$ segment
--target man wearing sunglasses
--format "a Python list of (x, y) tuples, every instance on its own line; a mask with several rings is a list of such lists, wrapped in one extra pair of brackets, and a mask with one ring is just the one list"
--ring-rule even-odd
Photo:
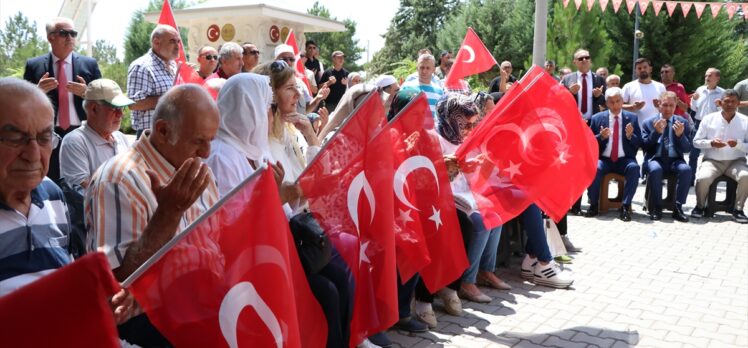
[[(55, 113), (55, 132), (62, 137), (78, 127), (86, 118), (86, 113), (82, 104), (87, 82), (101, 78), (101, 72), (95, 59), (79, 55), (74, 52), (78, 33), (75, 31), (73, 22), (68, 18), (53, 18), (46, 26), (47, 39), (51, 47), (51, 52), (28, 60), (24, 72), (24, 79), (35, 84), (46, 93), (52, 103)], [(52, 152), (48, 175), (52, 180), (58, 180), (60, 176), (59, 169), (59, 153), (57, 149)]]
[(605, 99), (604, 95), (606, 83), (604, 79), (591, 71), (591, 57), (589, 51), (582, 49), (578, 49), (573, 56), (573, 63), (577, 68), (577, 72), (569, 74), (562, 79), (562, 83), (571, 93), (575, 99), (582, 118), (589, 124), (591, 116), (605, 109)]
[(243, 58), (243, 64), (242, 72), (249, 72), (260, 63), (260, 55), (261, 53), (255, 45), (251, 43), (247, 42), (242, 44), (243, 54), (242, 52)]
[(201, 48), (198, 52), (198, 57), (197, 59), (199, 66), (198, 74), (204, 79), (205, 79), (215, 72), (218, 62), (218, 53), (216, 49), (211, 46), (207, 45)]

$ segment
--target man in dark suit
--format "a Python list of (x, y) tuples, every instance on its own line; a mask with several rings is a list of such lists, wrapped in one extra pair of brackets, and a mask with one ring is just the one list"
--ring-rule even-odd
[(645, 155), (644, 163), (648, 170), (649, 176), (647, 183), (649, 190), (649, 196), (648, 207), (651, 220), (661, 220), (662, 181), (663, 176), (672, 173), (676, 174), (676, 204), (672, 215), (675, 220), (689, 222), (681, 207), (686, 202), (692, 175), (691, 169), (684, 159), (684, 154), (690, 150), (690, 142), (688, 138), (689, 130), (688, 121), (682, 117), (674, 114), (678, 99), (675, 93), (668, 91), (661, 94), (659, 101), (659, 114), (645, 120), (642, 124), (642, 145)]
[[(575, 98), (579, 110), (582, 118), (589, 124), (592, 115), (604, 110), (605, 102), (604, 91), (605, 93), (605, 82), (602, 78), (591, 72), (591, 58), (589, 52), (584, 49), (578, 49), (573, 56), (573, 62), (577, 68), (577, 72), (568, 74), (561, 79), (561, 83), (566, 87)], [(575, 215), (582, 215), (581, 206), (581, 197), (572, 207), (571, 212)]]
[(605, 95), (606, 105), (608, 110), (597, 113), (592, 117), (590, 126), (597, 139), (599, 150), (599, 156), (597, 173), (595, 178), (588, 190), (588, 198), (590, 202), (590, 207), (585, 216), (590, 217), (598, 215), (598, 203), (602, 178), (607, 174), (611, 172), (625, 176), (625, 180), (622, 205), (618, 215), (622, 221), (631, 221), (631, 205), (638, 183), (640, 168), (636, 160), (636, 154), (641, 142), (641, 135), (637, 119), (635, 114), (622, 109), (623, 104), (622, 89), (615, 87), (606, 90)]
[[(55, 132), (62, 137), (81, 125), (82, 121), (86, 120), (86, 115), (82, 103), (87, 83), (102, 77), (97, 62), (92, 58), (78, 55), (74, 52), (77, 34), (70, 19), (66, 18), (55, 18), (46, 25), (47, 38), (51, 47), (51, 52), (28, 60), (25, 67), (24, 79), (35, 84), (45, 92), (51, 100), (55, 113)], [(59, 180), (59, 148), (53, 151), (47, 176), (54, 180)]]

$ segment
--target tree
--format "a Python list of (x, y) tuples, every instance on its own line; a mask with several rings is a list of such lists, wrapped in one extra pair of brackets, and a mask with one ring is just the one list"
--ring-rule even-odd
[(428, 48), (434, 53), (438, 54), (436, 45), (437, 41), (437, 34), (442, 30), (443, 24), (460, 8), (460, 3), (455, 0), (401, 0), (398, 11), (391, 21), (387, 31), (384, 36), (386, 45), (376, 53), (368, 68), (371, 73), (378, 74), (390, 72), (394, 69), (396, 64), (407, 58), (412, 59), (416, 58), (417, 51), (423, 48)]
[[(161, 10), (163, 6), (163, 0), (150, 0), (148, 7), (144, 10), (135, 11), (131, 19), (125, 39), (124, 47), (125, 49), (125, 64), (129, 65), (132, 61), (145, 54), (150, 48), (150, 35), (155, 27), (155, 24), (145, 21), (144, 13), (149, 12), (156, 12)], [(188, 3), (184, 0), (170, 0), (171, 9), (179, 9), (187, 7)], [(180, 34), (186, 53), (190, 52), (187, 45), (187, 30), (180, 28)]]
[(119, 59), (117, 57), (117, 50), (115, 46), (104, 40), (97, 40), (93, 46), (93, 58), (96, 59), (99, 65), (108, 64), (114, 64), (119, 62)]
[[(354, 38), (356, 31), (356, 22), (349, 19), (343, 20), (346, 30), (342, 32), (322, 33), (306, 33), (307, 40), (314, 40), (317, 45), (320, 52), (325, 52), (326, 55), (319, 55), (327, 67), (331, 66), (329, 55), (335, 51), (342, 51), (346, 57), (344, 68), (349, 71), (357, 71), (362, 69), (356, 62), (361, 58), (361, 54), (365, 50), (359, 46), (359, 41)], [(332, 17), (328, 9), (316, 1), (311, 8), (307, 10), (309, 14), (334, 20), (338, 20), (336, 17)]]
[(22, 76), (26, 60), (44, 53), (48, 52), (48, 46), (46, 40), (38, 36), (36, 23), (31, 21), (20, 12), (19, 12), (7, 21), (4, 29), (0, 31), (0, 73), (4, 76), (10, 75), (20, 77)]

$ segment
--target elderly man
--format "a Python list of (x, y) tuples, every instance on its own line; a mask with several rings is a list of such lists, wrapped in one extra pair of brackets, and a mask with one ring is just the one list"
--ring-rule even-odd
[[(724, 89), (718, 86), (720, 79), (720, 71), (715, 68), (708, 68), (705, 74), (705, 84), (697, 88), (695, 92), (691, 97), (691, 108), (695, 113), (693, 119), (693, 131), (697, 132), (700, 126), (702, 119), (707, 115), (719, 111), (718, 101), (724, 96)], [(692, 145), (689, 155), (689, 165), (694, 173), (696, 172), (699, 156), (701, 152), (700, 149)], [(693, 187), (694, 181), (692, 178), (691, 184)]]
[(636, 154), (641, 142), (641, 135), (636, 115), (622, 109), (623, 103), (622, 90), (617, 87), (606, 90), (605, 97), (608, 110), (597, 113), (592, 117), (590, 126), (598, 141), (599, 153), (598, 167), (596, 176), (588, 190), (588, 198), (591, 206), (585, 216), (589, 217), (598, 215), (598, 203), (602, 178), (609, 173), (616, 173), (624, 176), (625, 180), (622, 204), (619, 214), (620, 219), (627, 222), (631, 220), (632, 209), (631, 205), (638, 183), (640, 167), (636, 160)]
[(242, 72), (243, 62), (243, 49), (239, 44), (232, 42), (227, 42), (221, 46), (219, 53), (219, 60), (220, 64), (217, 71), (206, 79), (207, 80), (218, 78), (228, 79), (232, 76)]
[(556, 64), (554, 60), (546, 60), (544, 64), (544, 68), (548, 74), (552, 76), (556, 81), (560, 81), (560, 76), (559, 78), (556, 74)]
[(609, 72), (607, 68), (605, 67), (598, 67), (600, 68), (596, 69), (595, 74), (600, 77), (604, 80), (606, 80), (609, 75)]
[(345, 92), (347, 88), (347, 79), (349, 72), (343, 67), (345, 60), (345, 56), (343, 52), (339, 51), (334, 51), (331, 56), (333, 67), (325, 71), (320, 79), (320, 85), (328, 81), (333, 81), (332, 84), (329, 84), (330, 92), (326, 100), (327, 108), (330, 110), (334, 110)]
[(503, 61), (500, 65), (500, 75), (489, 82), (489, 93), (500, 92), (505, 92), (508, 87), (507, 85), (515, 82), (518, 80), (512, 74), (513, 68), (511, 62), (507, 61)]
[(648, 209), (651, 220), (661, 220), (662, 180), (665, 175), (672, 173), (676, 176), (676, 198), (675, 207), (672, 215), (674, 219), (683, 222), (688, 222), (687, 216), (683, 213), (682, 206), (685, 202), (688, 194), (692, 173), (690, 168), (683, 158), (683, 154), (691, 149), (688, 137), (689, 129), (688, 121), (684, 118), (673, 114), (677, 104), (677, 97), (674, 92), (665, 91), (659, 98), (659, 104), (660, 113), (647, 119), (643, 122), (642, 135), (642, 147), (645, 153), (645, 165), (648, 169), (649, 179), (647, 183), (649, 191)]
[(126, 137), (119, 131), (124, 107), (134, 104), (135, 102), (125, 96), (115, 81), (107, 79), (99, 79), (91, 82), (87, 87), (84, 104), (88, 118), (81, 127), (75, 130), (63, 139), (60, 154), (60, 160), (61, 174), (68, 184), (88, 187), (89, 179), (100, 165), (110, 158), (129, 149), (129, 143)]
[(604, 93), (605, 87), (605, 80), (591, 72), (591, 57), (589, 51), (582, 49), (578, 49), (573, 55), (573, 62), (578, 69), (576, 73), (569, 74), (564, 77), (561, 82), (575, 98), (578, 108), (583, 119), (589, 124), (591, 116), (604, 109), (605, 101)]
[(151, 50), (131, 63), (128, 70), (127, 85), (128, 96), (136, 103), (130, 106), (132, 112), (132, 127), (136, 130), (138, 138), (152, 123), (152, 119), (159, 98), (171, 88), (175, 79), (176, 67), (175, 59), (179, 56), (179, 44), (181, 40), (178, 32), (173, 27), (166, 25), (157, 25), (150, 35)]
[(627, 83), (623, 86), (624, 109), (636, 113), (640, 127), (643, 132), (643, 122), (649, 118), (657, 114), (659, 105), (659, 96), (666, 91), (665, 87), (662, 83), (652, 80), (652, 65), (648, 58), (640, 58), (635, 61), (635, 69), (638, 79)]
[(620, 87), (620, 76), (619, 76), (615, 74), (610, 74), (606, 79), (606, 88), (619, 87)]
[(198, 73), (201, 78), (206, 79), (214, 73), (216, 69), (218, 62), (218, 54), (216, 49), (211, 46), (207, 45), (198, 50), (198, 56), (197, 60), (199, 65)]
[(722, 175), (728, 176), (738, 183), (734, 209), (732, 215), (735, 221), (741, 223), (748, 223), (748, 218), (743, 211), (745, 202), (748, 195), (748, 166), (746, 162), (746, 154), (748, 154), (748, 116), (736, 112), (739, 102), (739, 96), (736, 90), (729, 89), (724, 91), (721, 101), (722, 110), (704, 116), (693, 140), (694, 146), (704, 151), (704, 157), (696, 173), (696, 189), (697, 203), (690, 215), (696, 218), (703, 217), (705, 205), (710, 186), (716, 178)]
[(434, 82), (432, 78), (435, 68), (435, 59), (433, 55), (429, 54), (423, 54), (418, 57), (417, 64), (417, 69), (418, 79), (416, 80), (406, 81), (401, 87), (403, 90), (412, 89), (424, 92), (428, 100), (434, 119), (436, 120), (436, 105), (438, 101), (444, 93), (442, 88), (438, 82)]
[(738, 93), (740, 102), (739, 104), (738, 111), (739, 112), (744, 115), (748, 115), (748, 78), (739, 82), (735, 85), (733, 89)]
[[(69, 18), (55, 18), (46, 25), (47, 39), (51, 47), (51, 52), (28, 60), (25, 65), (24, 79), (39, 86), (50, 97), (55, 113), (55, 132), (64, 138), (66, 134), (78, 127), (87, 116), (82, 105), (82, 99), (87, 83), (102, 77), (96, 60), (74, 53), (77, 33), (74, 28), (74, 23)], [(54, 180), (59, 179), (59, 150), (55, 149), (52, 153), (48, 176)]]
[[(86, 220), (89, 240), (87, 244), (106, 254), (117, 280), (123, 280), (172, 238), (213, 205), (217, 200), (218, 194), (212, 174), (200, 158), (207, 158), (210, 152), (210, 145), (219, 127), (219, 115), (218, 110), (210, 95), (199, 86), (188, 84), (175, 87), (161, 97), (156, 107), (151, 127), (130, 150), (116, 156), (103, 164), (93, 176), (86, 194)], [(148, 325), (145, 316), (137, 316), (120, 327), (120, 336), (132, 343), (144, 346), (166, 343), (164, 339)]]
[(242, 57), (243, 63), (242, 72), (249, 72), (260, 63), (260, 56), (261, 52), (258, 49), (254, 44), (245, 41), (242, 45), (243, 53), (242, 51), (243, 59)]

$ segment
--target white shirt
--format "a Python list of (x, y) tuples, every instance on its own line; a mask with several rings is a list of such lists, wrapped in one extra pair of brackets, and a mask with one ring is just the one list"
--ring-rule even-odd
[(609, 113), (609, 127), (611, 131), (607, 144), (602, 154), (605, 157), (611, 158), (612, 142), (613, 144), (614, 127), (615, 121), (614, 116), (617, 116), (619, 121), (618, 144), (618, 158), (621, 158), (625, 156), (623, 145), (623, 135), (625, 132), (623, 125), (623, 121), (620, 115), (614, 115), (611, 113)]
[[(68, 101), (70, 121), (70, 126), (76, 126), (82, 124), (76, 110), (74, 102), (74, 95), (68, 88)], [(68, 82), (77, 82), (75, 76), (73, 76), (72, 61), (72, 52), (64, 59), (65, 75)], [(53, 54), (52, 53), (53, 63), (53, 69), (55, 78), (59, 77), (58, 68), (58, 63), (57, 63), (60, 59)], [(56, 126), (59, 126), (59, 117), (57, 120)]]
[[(729, 123), (724, 118), (720, 112), (715, 112), (705, 116), (702, 120), (699, 128), (693, 140), (694, 147), (702, 149), (705, 158), (716, 160), (733, 160), (745, 157), (748, 152), (748, 116), (738, 113), (733, 118)], [(720, 148), (712, 148), (711, 141), (716, 138), (726, 141), (730, 139), (736, 139), (738, 144), (734, 147), (727, 146)]]
[(640, 101), (644, 101), (645, 105), (639, 110), (635, 112), (637, 115), (639, 125), (642, 129), (643, 122), (648, 118), (656, 115), (660, 112), (658, 110), (654, 105), (654, 100), (659, 98), (666, 90), (665, 86), (661, 83), (656, 81), (652, 81), (648, 84), (641, 83), (637, 80), (625, 84), (622, 90), (624, 103), (631, 104)]
[(113, 132), (110, 139), (105, 139), (84, 121), (80, 127), (74, 130), (64, 137), (62, 141), (59, 156), (61, 176), (71, 185), (76, 184), (80, 185), (82, 182), (87, 181), (104, 162), (115, 156), (128, 150), (131, 145), (125, 136), (121, 132), (117, 131)]
[(587, 104), (587, 112), (582, 114), (583, 119), (588, 120), (599, 110), (593, 110), (592, 96), (593, 88), (593, 82), (592, 73), (588, 71), (586, 74), (586, 80), (587, 88), (586, 86), (587, 96), (586, 100), (582, 100), (582, 89), (583, 91), (582, 81), (583, 81), (581, 72), (577, 71), (576, 73), (577, 79), (577, 83), (581, 86), (577, 94), (577, 100), (579, 100), (578, 107), (581, 114), (581, 106), (583, 102)]
[(695, 92), (700, 97), (697, 99), (691, 99), (691, 109), (695, 111), (695, 116), (693, 117), (697, 120), (702, 120), (707, 115), (721, 110), (721, 108), (717, 107), (715, 103), (716, 100), (721, 99), (724, 94), (724, 89), (718, 86), (714, 89), (708, 89), (707, 86), (699, 86)]

